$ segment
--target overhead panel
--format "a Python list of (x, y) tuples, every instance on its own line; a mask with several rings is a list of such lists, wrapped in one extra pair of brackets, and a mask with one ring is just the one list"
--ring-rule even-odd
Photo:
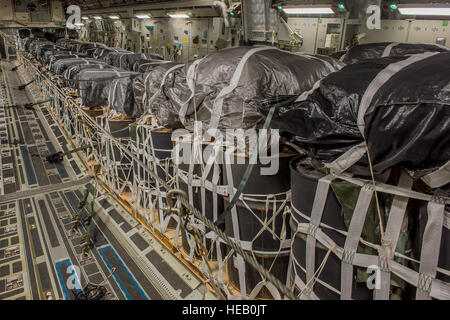
[(12, 3), (12, 0), (4, 0), (0, 1), (0, 20), (12, 20), (14, 19), (14, 15)]
[(408, 28), (409, 21), (403, 20), (381, 20), (381, 30), (369, 30), (364, 23), (362, 27), (362, 32), (367, 34), (361, 41), (361, 43), (386, 42), (407, 42)]
[(62, 3), (61, 1), (51, 1), (51, 13), (52, 21), (62, 22), (65, 20), (63, 8)]
[[(316, 37), (319, 18), (308, 18), (290, 17), (288, 21), (292, 28), (300, 34), (303, 38), (303, 44), (299, 51), (313, 53), (315, 48)], [(281, 26), (278, 27), (279, 32), (278, 35), (278, 39), (288, 41), (290, 40), (289, 35), (285, 28)]]
[(411, 22), (411, 27), (408, 42), (429, 43), (434, 43), (444, 45), (448, 47), (450, 46), (450, 28), (446, 22), (441, 20), (416, 20)]
[(19, 21), (25, 22), (30, 21), (30, 14), (26, 12), (16, 12), (15, 15), (15, 19)]

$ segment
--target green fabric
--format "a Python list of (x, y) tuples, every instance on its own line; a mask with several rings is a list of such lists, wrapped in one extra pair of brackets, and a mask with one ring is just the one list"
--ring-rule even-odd
[[(340, 179), (336, 179), (331, 182), (331, 187), (336, 196), (338, 201), (342, 208), (345, 226), (347, 232), (349, 227), (359, 195), (361, 187)], [(381, 234), (375, 196), (374, 194), (369, 207), (361, 236), (366, 241), (376, 244), (381, 245)], [(396, 251), (405, 255), (411, 248), (411, 240), (409, 236), (409, 227), (408, 219), (405, 218), (403, 221), (397, 245)], [(384, 193), (377, 192), (378, 196), (381, 213), (383, 221), (383, 228), (385, 229), (391, 207), (395, 196)], [(401, 299), (406, 285), (404, 281), (392, 274), (390, 279), (393, 286), (391, 299)], [(366, 282), (369, 276), (365, 268), (356, 267), (357, 273), (356, 282)], [(378, 255), (378, 252), (373, 248), (365, 246), (360, 243), (357, 250), (358, 253), (373, 255)], [(316, 170), (324, 174), (329, 174), (328, 170), (318, 162), (313, 160), (311, 163)], [(394, 260), (399, 263), (406, 265), (406, 260), (395, 257)]]

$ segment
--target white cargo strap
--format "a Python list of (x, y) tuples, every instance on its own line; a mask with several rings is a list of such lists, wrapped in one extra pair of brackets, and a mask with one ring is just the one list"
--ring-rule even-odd
[[(391, 261), (392, 272), (403, 280), (414, 286), (418, 285), (420, 278), (419, 273), (402, 265), (396, 261)], [(450, 300), (450, 285), (440, 280), (432, 278), (431, 281), (431, 285), (430, 296), (440, 300)], [(317, 240), (324, 246), (329, 249), (334, 247), (336, 248), (333, 252), (337, 255), (340, 260), (344, 259), (344, 249), (338, 247), (334, 241), (320, 229), (317, 229), (316, 236)], [(377, 265), (379, 257), (371, 255), (356, 253), (354, 256), (353, 265), (366, 268), (371, 265)], [(297, 231), (303, 234), (307, 234), (309, 229), (309, 224), (305, 223), (299, 223), (297, 227)]]
[[(398, 240), (403, 223), (409, 198), (399, 196), (395, 196), (390, 210), (385, 233), (384, 236), (384, 242), (379, 250), (379, 258), (380, 262), (379, 265), (381, 273), (380, 274), (380, 289), (375, 289), (375, 300), (389, 300), (390, 287), (391, 283), (391, 278), (390, 261), (394, 258), (394, 254), (397, 246)], [(399, 186), (404, 188), (411, 189), (413, 181), (408, 175), (403, 172), (400, 177)]]
[[(306, 283), (310, 283), (314, 275), (315, 271), (315, 262), (316, 240), (316, 236), (315, 234), (320, 225), (325, 206), (326, 201), (333, 176), (329, 175), (320, 178), (317, 185), (314, 201), (311, 212), (311, 219), (309, 224), (308, 233), (306, 241)], [(313, 286), (309, 289), (313, 290)]]
[(421, 54), (413, 55), (407, 59), (394, 63), (389, 65), (384, 69), (375, 77), (367, 88), (361, 100), (358, 112), (357, 121), (358, 126), (361, 133), (365, 140), (365, 122), (364, 118), (366, 113), (369, 108), (373, 98), (380, 88), (384, 85), (397, 73), (406, 67), (435, 55), (439, 52), (427, 52)]
[(400, 44), (398, 43), (392, 43), (387, 46), (386, 47), (382, 55), (382, 57), (389, 57), (392, 49), (396, 46)]
[(354, 146), (339, 157), (331, 163), (325, 163), (325, 166), (330, 169), (332, 173), (336, 174), (340, 174), (344, 172), (352, 166), (362, 158), (365, 154), (367, 150), (367, 146), (365, 141)]
[(122, 63), (123, 56), (124, 57), (128, 55), (133, 54), (135, 53), (133, 53), (129, 52), (131, 53), (126, 53), (120, 56), (119, 59), (119, 67), (122, 68), (123, 68)]
[[(245, 298), (246, 294), (245, 268), (244, 260), (240, 255), (236, 255), (235, 266), (238, 270), (240, 283), (240, 289), (242, 298)], [(237, 211), (236, 206), (233, 206), (231, 210), (231, 215), (233, 230), (233, 235), (238, 245), (242, 245), (241, 244), (239, 225), (239, 221), (237, 215)], [(231, 166), (230, 164), (233, 163), (232, 156), (228, 153), (223, 154), (226, 158), (225, 164), (226, 168), (227, 181), (229, 186), (234, 186), (234, 183)], [(230, 199), (235, 195), (232, 189), (229, 193), (230, 195)]]
[(139, 67), (137, 71), (138, 71), (142, 73), (141, 68), (145, 66), (152, 65), (158, 65), (163, 64), (172, 63), (172, 61), (162, 61), (160, 62), (154, 62), (146, 63), (139, 65)]
[(184, 102), (180, 109), (179, 114), (179, 116), (181, 123), (185, 124), (185, 118), (190, 101), (192, 100), (195, 94), (195, 85), (197, 73), (197, 68), (200, 62), (204, 60), (205, 58), (204, 56), (203, 58), (195, 60), (189, 67), (186, 74), (186, 82), (191, 92), (191, 94), (188, 99)]
[(149, 73), (145, 79), (144, 84), (144, 91), (143, 100), (147, 109), (148, 110), (151, 106), (153, 102), (161, 93), (165, 84), (166, 79), (167, 77), (171, 72), (185, 66), (182, 64), (171, 67), (169, 70), (167, 70), (163, 77), (159, 88), (153, 96), (147, 101), (147, 88), (146, 84), (151, 73)]
[(271, 47), (258, 47), (248, 51), (242, 58), (238, 64), (234, 72), (229, 85), (221, 90), (214, 101), (213, 108), (208, 128), (218, 128), (220, 120), (222, 114), (223, 102), (224, 98), (234, 90), (238, 85), (241, 75), (246, 64), (249, 58), (253, 55), (258, 52), (270, 50), (278, 50)]
[(272, 296), (274, 300), (281, 300), (281, 296), (279, 292), (273, 284), (269, 282), (263, 280), (263, 281), (258, 282), (249, 295), (249, 300), (254, 300), (262, 289), (264, 287), (266, 287), (269, 292)]
[(421, 252), (419, 274), (418, 288), (416, 294), (416, 300), (429, 300), (430, 296), (432, 281), (435, 278), (438, 264), (441, 242), (442, 231), (444, 219), (445, 203), (442, 199), (437, 197), (428, 203), (427, 209), (428, 213), (428, 220), (424, 231)]
[[(155, 149), (153, 145), (152, 132), (151, 130), (148, 130), (148, 142), (149, 142), (152, 159), (153, 160), (160, 160), (156, 157), (155, 153)], [(164, 204), (161, 195), (157, 195), (157, 198), (159, 210), (160, 219), (164, 219)], [(171, 219), (171, 218), (170, 214), (167, 219), (167, 223), (165, 226), (161, 226), (162, 228), (161, 232), (165, 232), (166, 229)], [(153, 170), (157, 173), (158, 168), (157, 161), (151, 161), (153, 166)], [(158, 179), (155, 179), (156, 187), (157, 191), (160, 191), (160, 187), (161, 187)]]
[(430, 188), (438, 188), (450, 183), (450, 161), (449, 161), (437, 170), (421, 178)]
[(341, 300), (350, 300), (352, 294), (353, 272), (353, 268), (354, 260), (367, 214), (374, 191), (373, 185), (367, 184), (361, 188), (359, 196), (353, 213), (344, 247), (341, 269)]
[(318, 80), (313, 86), (310, 90), (304, 92), (294, 101), (297, 102), (302, 102), (306, 100), (309, 96), (311, 94), (320, 87), (321, 83), (321, 80)]

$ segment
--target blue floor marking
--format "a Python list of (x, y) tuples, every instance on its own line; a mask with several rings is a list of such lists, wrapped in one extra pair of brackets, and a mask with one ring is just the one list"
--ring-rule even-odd
[[(25, 171), (27, 177), (28, 185), (33, 185), (38, 184), (37, 176), (36, 176), (29, 152), (27, 147), (21, 146), (20, 145), (20, 150), (22, 158), (23, 164)], [(35, 183), (32, 183), (30, 175), (31, 173), (34, 177), (34, 179)], [(29, 160), (28, 165), (29, 163), (31, 167), (27, 166), (27, 162), (25, 160), (25, 156)]]
[[(68, 267), (72, 265), (70, 261), (70, 259), (65, 259), (65, 260), (57, 262), (55, 265), (57, 273), (58, 273), (58, 278), (59, 280), (65, 296), (66, 298), (66, 300), (70, 300), (69, 297), (68, 292), (60, 271), (59, 265), (66, 263), (67, 263)], [(78, 276), (75, 277), (76, 285), (78, 288), (81, 288), (81, 286), (78, 280)], [(73, 269), (71, 275), (75, 274), (74, 273)], [(78, 292), (82, 292), (80, 291), (82, 290), (78, 289)]]
[[(103, 251), (110, 250), (123, 268), (130, 279), (141, 295), (145, 300), (149, 300), (148, 298), (134, 278), (123, 263), (122, 261), (113, 249), (109, 246), (103, 248), (98, 250), (104, 261), (110, 270), (112, 270), (112, 268), (105, 256), (104, 257)], [(128, 300), (132, 300), (129, 294), (116, 274), (117, 273), (113, 273), (114, 277), (127, 298)]]

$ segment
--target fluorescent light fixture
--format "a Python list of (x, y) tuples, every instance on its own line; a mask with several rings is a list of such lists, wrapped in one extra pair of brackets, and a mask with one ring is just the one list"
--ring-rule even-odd
[(187, 14), (170, 14), (169, 12), (168, 16), (171, 18), (189, 18), (191, 17)]
[(113, 20), (119, 20), (120, 18), (120, 16), (118, 15), (110, 15), (109, 18)]
[(103, 18), (100, 16), (93, 16), (93, 18), (97, 20), (101, 20)]
[(450, 16), (450, 5), (440, 4), (420, 4), (422, 5), (416, 4), (418, 5), (398, 5), (398, 9), (399, 13), (403, 15), (426, 16)]
[(330, 8), (332, 7), (305, 7), (285, 8), (283, 6), (283, 11), (287, 14), (296, 14), (300, 15), (311, 14), (334, 14), (334, 11)]
[(135, 14), (135, 17), (139, 19), (146, 19), (150, 18), (150, 14), (138, 13), (140, 14)]
[(88, 16), (82, 16), (81, 19), (86, 20), (90, 19), (89, 18)]

